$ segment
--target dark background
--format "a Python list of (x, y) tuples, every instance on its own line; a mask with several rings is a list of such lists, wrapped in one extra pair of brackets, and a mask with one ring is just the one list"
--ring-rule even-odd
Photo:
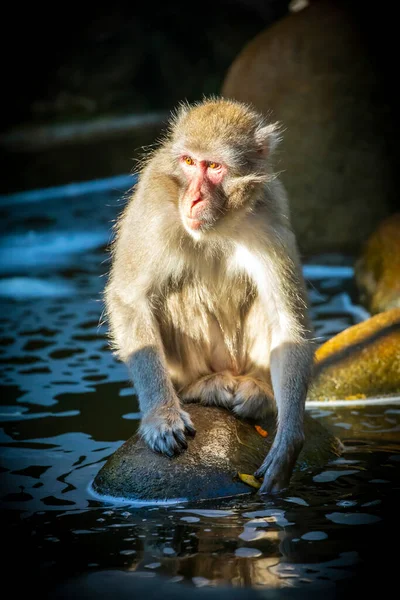
[(14, 16), (9, 22), (13, 30), (11, 44), (12, 60), (5, 60), (7, 86), (6, 103), (2, 124), (7, 127), (30, 122), (64, 121), (71, 118), (84, 119), (101, 113), (142, 112), (163, 108), (168, 109), (183, 98), (193, 99), (219, 90), (225, 71), (244, 44), (263, 28), (288, 12), (288, 0), (220, 0), (213, 2), (196, 2), (176, 0), (163, 2), (110, 2), (99, 5), (62, 3), (48, 4), (46, 8), (35, 3), (13, 8)]
[[(16, 3), (4, 9), (1, 41), (3, 82), (0, 145), (2, 172), (0, 194), (125, 173), (132, 170), (136, 149), (153, 141), (164, 121), (164, 116), (183, 99), (191, 101), (219, 92), (227, 70), (239, 52), (255, 35), (288, 13), (289, 0), (219, 0), (215, 2), (196, 2), (176, 0), (163, 2), (110, 2), (101, 4), (77, 3)], [(372, 68), (376, 69), (379, 94), (393, 110), (393, 152), (398, 153), (398, 100), (397, 83), (398, 59), (395, 5), (389, 2), (370, 3), (360, 0), (346, 0), (345, 4), (354, 29), (361, 32)], [(157, 112), (157, 119), (150, 125), (121, 128), (117, 136), (113, 130), (113, 118), (131, 115), (147, 115)], [(109, 120), (101, 134), (64, 129), (61, 142), (57, 127), (95, 122), (100, 118)]]

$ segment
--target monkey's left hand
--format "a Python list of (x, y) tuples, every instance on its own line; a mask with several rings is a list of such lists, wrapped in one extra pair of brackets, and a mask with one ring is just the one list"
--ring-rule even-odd
[(282, 434), (277, 434), (273, 444), (268, 454), (260, 467), (254, 474), (257, 478), (264, 478), (263, 482), (259, 491), (260, 494), (272, 494), (281, 491), (283, 488), (288, 487), (289, 483), (295, 463), (304, 443), (304, 437), (293, 440)]

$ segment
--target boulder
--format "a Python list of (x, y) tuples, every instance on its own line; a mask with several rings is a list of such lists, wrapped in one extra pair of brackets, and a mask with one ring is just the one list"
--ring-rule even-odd
[(360, 291), (361, 300), (372, 314), (376, 314), (400, 306), (400, 212), (383, 220), (379, 226), (369, 238), (365, 244), (361, 255), (355, 265), (355, 279)]
[[(254, 489), (239, 480), (238, 473), (253, 474), (263, 461), (272, 443), (274, 436), (275, 416), (261, 423), (269, 435), (264, 438), (255, 428), (255, 423), (239, 419), (227, 410), (216, 407), (207, 407), (196, 404), (190, 404), (185, 407), (190, 414), (197, 431), (195, 438), (188, 440), (188, 449), (180, 455), (172, 459), (151, 451), (137, 434), (128, 439), (108, 460), (98, 473), (91, 487), (97, 496), (145, 502), (184, 499), (193, 501), (222, 498), (254, 493)], [(306, 441), (295, 468), (292, 481), (296, 481), (308, 470), (324, 466), (331, 459), (340, 455), (341, 443), (319, 423), (306, 414), (305, 419)]]
[(221, 89), (222, 96), (250, 103), (283, 125), (283, 141), (277, 156), (276, 167), (289, 194), (293, 226), (303, 253), (334, 251), (356, 251), (374, 229), (377, 222), (389, 213), (397, 200), (395, 169), (396, 165), (396, 138), (390, 98), (379, 96), (385, 88), (382, 79), (391, 79), (384, 49), (393, 42), (388, 38), (382, 47), (377, 47), (372, 20), (372, 12), (351, 3), (334, 0), (318, 0), (299, 12), (288, 15), (264, 30), (245, 46), (229, 68)]
[(400, 309), (393, 309), (374, 316), (343, 331), (325, 343), (316, 351), (315, 360), (315, 378), (308, 395), (308, 400), (326, 400), (366, 398), (373, 396), (393, 395), (400, 392)]

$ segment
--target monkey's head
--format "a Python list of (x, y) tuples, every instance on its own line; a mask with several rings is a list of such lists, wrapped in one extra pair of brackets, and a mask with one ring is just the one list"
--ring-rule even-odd
[(194, 238), (199, 238), (203, 232), (211, 230), (241, 211), (251, 209), (265, 183), (271, 178), (269, 158), (278, 140), (277, 123), (268, 124), (263, 116), (245, 104), (220, 98), (204, 101), (193, 106), (183, 105), (178, 111), (171, 124), (171, 146), (175, 168), (174, 172), (180, 183), (179, 209), (184, 227)]

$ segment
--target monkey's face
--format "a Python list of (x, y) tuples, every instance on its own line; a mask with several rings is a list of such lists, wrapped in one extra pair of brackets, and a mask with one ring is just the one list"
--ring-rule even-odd
[(190, 234), (197, 233), (210, 229), (223, 214), (226, 201), (223, 184), (227, 174), (227, 167), (223, 164), (192, 153), (180, 155), (179, 164), (184, 179), (183, 192), (180, 199), (180, 212), (184, 227)]
[(211, 229), (229, 230), (232, 222), (236, 222), (244, 212), (251, 210), (258, 196), (269, 179), (269, 156), (274, 145), (276, 124), (267, 124), (262, 117), (243, 104), (222, 99), (199, 104), (192, 108), (184, 105), (171, 125), (171, 150), (173, 175), (177, 177), (180, 185), (179, 208), (182, 222), (186, 230), (196, 239)]

